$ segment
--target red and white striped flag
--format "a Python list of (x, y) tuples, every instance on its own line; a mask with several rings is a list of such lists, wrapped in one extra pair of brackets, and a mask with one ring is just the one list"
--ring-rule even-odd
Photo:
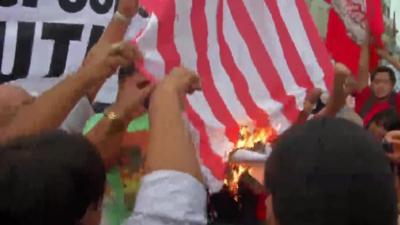
[(199, 92), (187, 98), (188, 102), (186, 112), (189, 119), (199, 136), (200, 158), (207, 171), (212, 175), (208, 182), (211, 191), (216, 191), (223, 183), (227, 158), (227, 154), (237, 140), (240, 126), (260, 127), (271, 126), (280, 133), (289, 127), (296, 119), (303, 102), (307, 89), (315, 87), (326, 89), (331, 86), (333, 78), (333, 68), (326, 50), (303, 0), (142, 0), (141, 4), (152, 14), (146, 27), (136, 40), (145, 57), (143, 66), (146, 71), (158, 80), (174, 67), (182, 65), (197, 72), (201, 77), (203, 92)]

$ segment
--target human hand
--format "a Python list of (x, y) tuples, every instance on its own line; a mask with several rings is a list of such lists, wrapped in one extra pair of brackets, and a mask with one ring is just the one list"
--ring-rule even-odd
[(396, 130), (395, 131), (391, 131), (386, 134), (385, 139), (388, 142), (395, 145), (399, 145), (400, 147), (400, 131)]
[(182, 67), (177, 67), (172, 69), (170, 73), (165, 77), (163, 81), (159, 84), (160, 88), (166, 88), (175, 92), (181, 96), (183, 96), (187, 94), (191, 94), (195, 91), (197, 90), (201, 90), (201, 84), (198, 75), (191, 71)]
[(322, 94), (322, 90), (318, 88), (315, 88), (308, 91), (307, 92), (304, 102), (303, 107), (303, 112), (308, 113), (306, 114), (311, 114), (314, 109), (315, 106), (320, 98)]
[(163, 102), (167, 96), (175, 98), (179, 101), (180, 109), (183, 110), (184, 106), (184, 99), (186, 94), (191, 94), (197, 90), (201, 90), (201, 85), (199, 77), (193, 72), (189, 70), (182, 67), (177, 67), (172, 69), (170, 73), (157, 85), (155, 89), (154, 94), (152, 94), (150, 104), (154, 102)]
[(391, 162), (396, 164), (400, 164), (400, 131), (390, 131), (392, 132), (388, 132), (385, 137), (385, 140), (393, 146), (393, 152), (387, 153), (386, 154), (386, 155)]
[(357, 90), (357, 83), (355, 79), (351, 76), (348, 76), (345, 81), (345, 82), (343, 86), (343, 90), (346, 95), (349, 95), (353, 93)]
[(144, 110), (143, 107), (145, 100), (148, 99), (154, 88), (154, 85), (149, 82), (145, 77), (140, 74), (136, 74), (125, 78), (123, 85), (118, 93), (118, 99), (114, 105), (118, 108), (118, 111), (122, 112), (124, 119), (130, 122), (136, 114), (133, 113), (139, 110)]
[(349, 68), (345, 65), (341, 63), (336, 63), (334, 67), (334, 72), (335, 76), (337, 75), (341, 75), (350, 76), (351, 74), (351, 72)]
[(118, 5), (118, 9), (117, 11), (126, 17), (130, 19), (135, 16), (136, 13), (138, 9), (138, 0), (120, 0)]
[(94, 82), (102, 82), (112, 75), (121, 66), (123, 67), (131, 64), (142, 57), (140, 52), (136, 46), (133, 45), (128, 41), (116, 43), (111, 45), (102, 43), (97, 44), (91, 49), (83, 63), (80, 69), (85, 74), (94, 78)]
[(390, 55), (389, 51), (387, 49), (383, 48), (377, 48), (376, 50), (377, 54), (383, 58), (385, 58), (385, 59), (389, 57)]

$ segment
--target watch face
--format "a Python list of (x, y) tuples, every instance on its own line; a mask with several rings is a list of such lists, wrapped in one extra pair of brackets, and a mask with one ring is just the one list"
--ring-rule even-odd
[(332, 0), (332, 6), (333, 8), (342, 20), (347, 30), (349, 37), (353, 39), (356, 43), (361, 44), (364, 42), (366, 34), (366, 4), (365, 0)]

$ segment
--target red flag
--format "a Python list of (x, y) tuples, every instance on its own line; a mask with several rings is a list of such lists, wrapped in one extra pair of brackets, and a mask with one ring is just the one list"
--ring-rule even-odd
[[(365, 34), (358, 33), (358, 38), (354, 27), (363, 25), (360, 24), (368, 24), (374, 42), (371, 46), (370, 68), (373, 69), (378, 65), (379, 57), (375, 50), (375, 46), (383, 46), (381, 38), (384, 31), (384, 26), (382, 12), (381, 0), (366, 0), (365, 2), (362, 0), (336, 0), (338, 1), (327, 0), (332, 6), (330, 13), (328, 25), (328, 31), (326, 41), (326, 45), (333, 58), (337, 61), (346, 64), (354, 74), (358, 75), (358, 70), (361, 47), (356, 41), (361, 36), (365, 36)], [(333, 6), (335, 5), (343, 10), (342, 15), (338, 9)], [(354, 32), (352, 37), (348, 35)]]

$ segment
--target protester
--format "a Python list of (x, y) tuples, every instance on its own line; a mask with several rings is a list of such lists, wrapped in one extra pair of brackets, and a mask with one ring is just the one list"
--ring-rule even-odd
[[(137, 1), (122, 0), (118, 8), (118, 12), (107, 28), (97, 44), (91, 49), (81, 67), (74, 76), (69, 76), (41, 95), (34, 100), (25, 93), (18, 95), (22, 96), (20, 100), (16, 100), (13, 107), (9, 107), (7, 101), (4, 108), (8, 110), (5, 113), (7, 117), (1, 120), (8, 121), (6, 125), (0, 127), (1, 134), (0, 141), (3, 143), (18, 137), (36, 134), (59, 127), (69, 113), (80, 99), (85, 95), (92, 96), (88, 99), (93, 99), (95, 94), (107, 78), (111, 76), (120, 66), (125, 67), (132, 65), (136, 60), (140, 59), (141, 55), (137, 48), (129, 42), (120, 42), (124, 35), (132, 17), (136, 13), (137, 7)], [(123, 137), (124, 132), (133, 112), (143, 104), (145, 99), (147, 99), (152, 89), (151, 85), (141, 77), (130, 82), (131, 87), (123, 92), (123, 96), (114, 104), (109, 108), (103, 120), (90, 132), (86, 135), (89, 140), (96, 145), (105, 163), (107, 169), (116, 164), (120, 155), (118, 147)], [(25, 102), (26, 97), (29, 99), (29, 104), (24, 104), (14, 105), (21, 102)], [(0, 88), (0, 96), (1, 90), (5, 88)]]
[(105, 170), (103, 163), (94, 145), (81, 135), (73, 135), (60, 131), (53, 131), (29, 137), (18, 139), (0, 147), (0, 219), (2, 225), (79, 225), (98, 225), (100, 220), (102, 207), (102, 197), (104, 192)]
[(378, 141), (379, 141), (383, 140), (387, 133), (394, 130), (399, 130), (400, 128), (400, 122), (397, 111), (394, 109), (389, 109), (378, 113), (378, 114), (374, 116), (366, 127), (373, 135)]
[[(24, 95), (31, 99), (34, 101), (34, 99), (64, 79), (60, 77), (58, 78), (41, 78), (21, 79), (10, 82), (5, 85), (0, 85), (0, 94), (5, 94), (4, 88), (7, 87), (12, 88), (14, 92), (23, 91)], [(92, 104), (86, 95), (79, 100), (75, 106), (68, 115), (66, 119), (61, 123), (60, 129), (64, 130), (70, 133), (81, 133), (82, 130), (86, 122), (90, 117), (94, 115), (94, 112)], [(19, 106), (15, 103), (25, 98), (22, 96), (15, 96), (14, 98), (10, 98), (6, 96), (6, 98), (1, 100), (0, 101), (2, 105), (6, 104)]]
[(272, 196), (267, 202), (269, 225), (279, 224), (284, 225), (321, 224), (325, 225), (342, 224), (391, 225), (397, 224), (397, 214), (394, 177), (380, 143), (375, 141), (366, 131), (356, 125), (341, 119), (330, 119), (324, 118), (310, 121), (304, 125), (291, 128), (281, 136), (266, 164), (266, 172), (265, 176), (266, 186)]
[(148, 174), (143, 178), (133, 215), (126, 224), (150, 224), (154, 225), (171, 224), (207, 224), (206, 215), (206, 204), (207, 196), (203, 181), (198, 158), (192, 139), (183, 119), (182, 114), (184, 107), (184, 98), (186, 93), (190, 93), (200, 88), (199, 77), (189, 71), (181, 68), (176, 68), (171, 71), (161, 83), (157, 86), (152, 95), (149, 108), (150, 126), (150, 140), (145, 162), (145, 172)]
[(391, 54), (388, 50), (384, 49), (378, 49), (377, 52), (380, 56), (391, 64), (398, 70), (400, 70), (400, 61), (393, 56)]
[[(0, 112), (5, 108), (8, 117), (1, 119), (7, 122), (7, 126), (0, 127), (1, 134), (0, 141), (3, 142), (18, 136), (28, 135), (59, 127), (68, 114), (76, 104), (78, 100), (84, 96), (88, 96), (89, 100), (93, 100), (98, 90), (108, 77), (112, 75), (120, 65), (129, 65), (141, 56), (139, 51), (128, 42), (123, 43), (121, 42), (130, 23), (131, 18), (134, 16), (137, 10), (137, 1), (121, 0), (118, 6), (118, 12), (112, 20), (98, 42), (90, 51), (79, 69), (74, 76), (69, 76), (47, 91), (40, 96), (34, 101), (26, 93), (17, 95), (22, 99), (1, 98)], [(4, 88), (2, 84), (0, 87), (0, 96), (5, 96), (12, 91), (10, 87)], [(21, 102), (24, 102), (27, 97), (32, 104), (17, 105)], [(14, 89), (17, 92), (22, 92)]]
[[(121, 0), (118, 6), (119, 17), (115, 15), (99, 40), (89, 53), (80, 69), (76, 73), (77, 76), (69, 77), (42, 95), (38, 101), (49, 100), (48, 95), (52, 94), (54, 103), (50, 101), (44, 104), (38, 106), (48, 106), (41, 108), (50, 112), (41, 112), (33, 107), (29, 106), (31, 115), (24, 116), (17, 116), (24, 119), (22, 121), (12, 118), (17, 115), (16, 110), (23, 107), (15, 107), (27, 98), (32, 99), (26, 92), (18, 95), (22, 90), (14, 88), (17, 93), (17, 98), (1, 98), (0, 113), (5, 107), (9, 111), (11, 107), (15, 111), (7, 114), (12, 117), (3, 117), (2, 120), (15, 123), (24, 123), (26, 128), (34, 120), (38, 121), (43, 117), (35, 118), (37, 114), (54, 114), (54, 116), (48, 116), (48, 122), (37, 124), (35, 130), (40, 130), (47, 127), (56, 128), (60, 124), (59, 119), (67, 117), (64, 115), (71, 111), (71, 105), (75, 105), (77, 97), (88, 96), (89, 100), (93, 101), (98, 90), (104, 82), (115, 70), (121, 63), (129, 64), (133, 59), (137, 59), (140, 55), (136, 48), (126, 43), (122, 45), (117, 43), (121, 42), (130, 23), (131, 18), (134, 16), (137, 10), (137, 1)], [(9, 96), (12, 88), (11, 86), (4, 87), (2, 84), (0, 87), (0, 96)], [(7, 133), (2, 136), (2, 140), (8, 139), (8, 135), (13, 136), (16, 132), (7, 128)], [(53, 110), (47, 110), (50, 104)], [(28, 128), (26, 134), (31, 133)], [(69, 93), (63, 93), (66, 89)], [(123, 59), (128, 57), (128, 61)], [(60, 99), (65, 99), (65, 101), (60, 101)], [(30, 116), (34, 118), (30, 120)]]
[[(140, 106), (130, 113), (128, 120), (132, 118), (129, 122), (126, 129), (117, 134), (120, 137), (115, 141), (102, 147), (105, 151), (116, 153), (118, 161), (115, 161), (115, 166), (107, 171), (107, 187), (108, 191), (104, 199), (105, 204), (103, 214), (103, 221), (109, 225), (121, 225), (123, 221), (130, 216), (135, 201), (134, 200), (138, 190), (142, 173), (141, 168), (148, 142), (148, 114), (142, 115), (145, 106)], [(133, 99), (135, 97), (126, 92), (135, 87), (138, 80), (146, 81), (139, 73), (135, 72), (133, 66), (121, 69), (118, 76), (118, 86), (117, 103), (127, 99)], [(105, 114), (111, 108), (106, 108), (104, 113), (98, 113), (88, 120), (83, 133), (86, 135), (94, 130), (98, 124), (105, 118)], [(99, 136), (106, 140), (110, 139), (109, 133), (107, 136)]]
[[(147, 145), (147, 131), (148, 122), (147, 122), (136, 129), (137, 125), (138, 127), (136, 117), (142, 121), (148, 120), (148, 116), (145, 112), (145, 105), (139, 105), (138, 108), (131, 112), (130, 117), (135, 120), (130, 121), (127, 127), (127, 132), (123, 136), (123, 140), (119, 147), (130, 148), (135, 145), (138, 145), (144, 147)], [(116, 103), (125, 100), (122, 98), (130, 98), (129, 93), (127, 95), (125, 92), (140, 83), (141, 86), (146, 86), (148, 82), (147, 79), (138, 72), (134, 70), (134, 66), (132, 65), (126, 68), (122, 68), (119, 72), (118, 77), (118, 89)], [(85, 127), (84, 134), (88, 133), (105, 117), (103, 112), (95, 115), (87, 121), (87, 126)], [(135, 130), (135, 132), (129, 132), (130, 128)], [(105, 111), (109, 110), (106, 107)]]
[[(390, 67), (380, 66), (377, 68), (369, 76), (369, 56), (370, 52), (369, 45), (369, 38), (366, 38), (366, 41), (363, 46), (361, 53), (357, 92), (355, 94), (356, 105), (355, 108), (356, 111), (363, 119), (365, 127), (370, 121), (374, 115), (391, 107), (395, 108), (400, 113), (400, 95), (394, 91), (394, 89), (396, 82), (395, 72)], [(371, 84), (368, 86), (370, 80)]]
[(34, 100), (34, 98), (28, 94), (25, 90), (19, 87), (10, 85), (0, 85), (0, 127), (4, 127), (9, 125), (8, 124), (12, 121), (11, 120), (15, 115), (18, 108), (28, 104), (31, 104)]
[(352, 93), (355, 88), (356, 84), (352, 78), (350, 70), (344, 65), (340, 63), (336, 63), (334, 70), (334, 85), (329, 97), (328, 98), (325, 105), (316, 111), (315, 110), (316, 106), (318, 102), (322, 97), (323, 93), (321, 89), (317, 88), (310, 90), (307, 94), (304, 102), (303, 109), (300, 113), (297, 120), (295, 124), (301, 124), (305, 122), (309, 119), (312, 114), (315, 118), (326, 117), (339, 117), (347, 119), (359, 125), (359, 119), (354, 112), (343, 112), (348, 109), (344, 107), (346, 107), (346, 100), (348, 96)]

